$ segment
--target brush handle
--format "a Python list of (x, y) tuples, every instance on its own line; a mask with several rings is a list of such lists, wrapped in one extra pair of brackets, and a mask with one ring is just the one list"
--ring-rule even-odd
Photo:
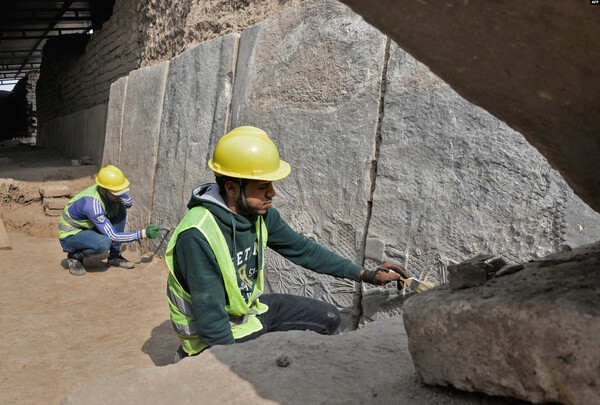
[[(435, 286), (434, 285), (434, 284), (430, 282), (421, 281), (415, 278), (411, 277), (407, 278), (401, 277), (399, 279), (403, 281), (406, 285), (407, 286), (411, 287), (418, 293), (423, 292)], [(399, 286), (398, 284), (398, 289), (402, 289)]]
[(405, 285), (410, 287), (413, 281), (417, 281), (415, 279), (408, 277), (410, 278), (405, 278), (401, 276), (398, 278), (405, 283)]

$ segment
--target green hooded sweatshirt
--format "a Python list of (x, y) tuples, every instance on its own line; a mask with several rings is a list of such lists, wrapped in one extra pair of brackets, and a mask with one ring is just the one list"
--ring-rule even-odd
[[(227, 297), (221, 272), (213, 252), (204, 236), (195, 228), (191, 228), (179, 234), (174, 251), (174, 273), (182, 287), (190, 294), (199, 336), (208, 346), (232, 344), (234, 340), (226, 310)], [(230, 253), (238, 276), (238, 284), (243, 297), (247, 299), (250, 295), (257, 277), (258, 261), (257, 252), (256, 217), (245, 217), (232, 212), (226, 205), (219, 193), (217, 184), (211, 183), (200, 186), (194, 190), (187, 208), (202, 205), (212, 213), (228, 244)], [(263, 216), (268, 231), (267, 246), (296, 264), (319, 273), (359, 281), (361, 267), (321, 246), (292, 230), (276, 209), (270, 207)]]

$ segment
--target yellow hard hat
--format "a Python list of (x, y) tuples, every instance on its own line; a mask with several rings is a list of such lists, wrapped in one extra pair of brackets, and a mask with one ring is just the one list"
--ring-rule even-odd
[(96, 182), (99, 186), (104, 188), (108, 190), (115, 195), (119, 195), (127, 191), (130, 183), (124, 175), (122, 171), (113, 165), (109, 165), (99, 170), (97, 177), (96, 178)]
[(220, 139), (215, 148), (212, 159), (208, 162), (208, 166), (216, 173), (230, 177), (256, 180), (273, 181), (283, 179), (289, 174), (291, 169), (289, 164), (280, 158), (277, 148), (266, 132), (258, 128), (250, 126), (242, 126), (234, 129)]

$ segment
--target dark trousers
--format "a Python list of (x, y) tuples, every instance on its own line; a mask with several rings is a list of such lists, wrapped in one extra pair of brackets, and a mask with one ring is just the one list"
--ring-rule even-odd
[(287, 294), (265, 294), (260, 297), (260, 301), (269, 306), (269, 310), (265, 313), (258, 316), (263, 325), (263, 329), (250, 335), (236, 340), (236, 342), (245, 342), (256, 338), (266, 333), (279, 331), (302, 330), (308, 330), (327, 335), (335, 333), (341, 322), (341, 317), (339, 311), (334, 305), (318, 300), (311, 298)]
[[(237, 343), (253, 340), (266, 333), (279, 331), (302, 330), (308, 330), (323, 334), (330, 335), (336, 332), (341, 322), (341, 316), (338, 309), (334, 305), (318, 300), (311, 298), (287, 294), (265, 294), (259, 297), (261, 302), (269, 306), (268, 311), (258, 316), (263, 325), (263, 329), (245, 337), (236, 340)], [(179, 346), (175, 359), (176, 362), (185, 357), (190, 356)]]

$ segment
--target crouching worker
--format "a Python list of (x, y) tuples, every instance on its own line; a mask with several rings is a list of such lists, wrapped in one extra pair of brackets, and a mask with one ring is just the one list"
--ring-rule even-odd
[(134, 264), (123, 257), (120, 253), (121, 243), (136, 241), (145, 238), (157, 238), (159, 228), (154, 225), (149, 225), (146, 229), (132, 232), (124, 232), (126, 221), (127, 211), (132, 205), (132, 198), (125, 193), (129, 190), (129, 182), (118, 167), (109, 165), (99, 170), (96, 179), (96, 184), (87, 188), (75, 196), (67, 203), (59, 222), (59, 240), (64, 251), (68, 252), (67, 261), (69, 270), (72, 275), (84, 275), (86, 271), (83, 265), (83, 259), (88, 256), (109, 251), (108, 266), (127, 268), (133, 268)]
[(285, 178), (290, 172), (289, 164), (280, 159), (277, 148), (265, 132), (255, 127), (246, 126), (236, 128), (220, 139), (208, 164), (216, 176), (216, 183), (206, 184), (195, 189), (188, 204), (189, 210), (174, 232), (166, 251), (165, 258), (170, 272), (167, 283), (167, 289), (172, 325), (181, 342), (175, 360), (200, 353), (207, 347), (244, 342), (274, 331), (309, 330), (322, 334), (333, 334), (340, 325), (341, 317), (337, 308), (329, 303), (306, 297), (284, 294), (262, 294), (264, 283), (264, 253), (267, 246), (296, 264), (316, 272), (353, 280), (382, 285), (399, 278), (399, 272), (406, 277), (406, 272), (399, 267), (390, 273), (388, 263), (374, 271), (368, 271), (292, 230), (272, 205), (276, 193), (272, 182)]

